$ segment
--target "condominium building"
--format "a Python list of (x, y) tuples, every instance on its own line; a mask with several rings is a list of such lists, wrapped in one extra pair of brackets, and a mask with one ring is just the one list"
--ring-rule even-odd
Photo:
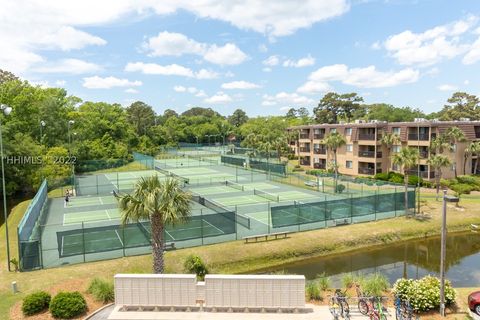
[[(298, 145), (296, 139), (290, 142), (291, 146), (300, 157), (300, 164), (315, 169), (329, 169), (329, 164), (333, 164), (333, 153), (323, 143), (323, 139), (332, 132), (337, 132), (345, 137), (346, 143), (337, 150), (337, 158), (339, 173), (347, 175), (373, 175), (377, 173), (392, 171), (403, 173), (403, 169), (392, 163), (392, 155), (404, 147), (418, 148), (420, 157), (418, 167), (412, 170), (411, 174), (419, 175), (425, 179), (434, 179), (434, 171), (427, 162), (431, 154), (430, 145), (431, 141), (451, 127), (457, 127), (465, 133), (466, 141), (454, 145), (452, 142), (452, 148), (443, 152), (450, 158), (452, 165), (442, 169), (443, 178), (453, 178), (456, 170), (458, 175), (471, 174), (474, 169), (477, 156), (468, 154), (465, 158), (465, 149), (472, 141), (480, 140), (480, 121), (471, 121), (467, 118), (460, 121), (448, 121), (428, 120), (419, 118), (412, 122), (400, 122), (390, 123), (382, 121), (366, 121), (358, 120), (353, 123), (321, 124), (297, 126), (287, 129), (299, 133)], [(398, 144), (389, 146), (382, 144), (381, 137), (388, 132), (397, 134), (400, 140)], [(477, 169), (480, 170), (480, 162)]]

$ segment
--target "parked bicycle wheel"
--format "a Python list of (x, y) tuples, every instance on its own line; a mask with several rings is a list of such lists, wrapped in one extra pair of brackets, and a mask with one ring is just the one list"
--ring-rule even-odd
[(369, 313), (369, 306), (365, 298), (361, 298), (358, 303), (358, 308), (359, 312), (363, 315), (368, 315)]

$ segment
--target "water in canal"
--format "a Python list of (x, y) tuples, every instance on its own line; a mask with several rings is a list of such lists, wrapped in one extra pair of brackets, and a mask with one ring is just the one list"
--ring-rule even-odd
[[(324, 271), (335, 286), (339, 286), (342, 275), (349, 273), (359, 274), (382, 273), (388, 278), (392, 285), (400, 277), (419, 278), (429, 274), (438, 276), (440, 267), (440, 238), (438, 237), (387, 245), (380, 248), (365, 250), (360, 250), (348, 254), (304, 260), (293, 264), (284, 265), (269, 271), (278, 271), (282, 270), (290, 274), (304, 274), (307, 279), (313, 279)], [(447, 240), (446, 277), (457, 287), (480, 287), (480, 233), (449, 234)]]

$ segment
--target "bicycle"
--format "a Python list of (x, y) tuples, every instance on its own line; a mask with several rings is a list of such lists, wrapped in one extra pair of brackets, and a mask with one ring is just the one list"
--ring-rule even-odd
[(386, 311), (387, 311), (383, 306), (381, 302), (382, 298), (380, 297), (370, 297), (369, 299), (368, 297), (369, 305), (369, 318), (372, 320), (387, 320)]
[(357, 297), (358, 298), (358, 302), (357, 306), (359, 311), (362, 315), (368, 315), (369, 311), (368, 299), (363, 294), (360, 289), (360, 286), (357, 284), (355, 285)]
[[(342, 293), (340, 289), (336, 289), (336, 290), (333, 297), (331, 297), (330, 301), (331, 307), (331, 312), (333, 316), (334, 314), (334, 319), (338, 319), (338, 315), (340, 316), (345, 319), (349, 320), (350, 318), (350, 311), (348, 302), (344, 293)], [(336, 312), (335, 306), (337, 306), (339, 310), (339, 313), (336, 318), (334, 313), (332, 313), (332, 310)]]
[(413, 314), (413, 309), (410, 304), (408, 300), (403, 300), (399, 297), (395, 297), (395, 301), (396, 317), (397, 320), (412, 320)]
[(338, 305), (335, 297), (331, 297), (329, 303), (329, 310), (332, 315), (334, 320), (339, 320), (340, 312), (339, 313), (340, 306)]

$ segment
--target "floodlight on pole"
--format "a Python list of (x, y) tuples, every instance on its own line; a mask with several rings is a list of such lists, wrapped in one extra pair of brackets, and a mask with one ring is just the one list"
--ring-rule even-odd
[[(4, 212), (4, 220), (6, 236), (6, 241), (7, 261), (7, 265), (8, 271), (11, 271), (10, 264), (10, 250), (9, 245), (8, 222), (8, 215), (6, 201), (5, 175), (4, 170), (4, 163), (3, 144), (2, 129), (1, 116), (0, 118), (0, 148), (2, 179), (3, 206)], [(0, 110), (2, 110), (3, 114), (7, 116), (12, 112), (12, 108), (4, 104), (0, 104)]]

